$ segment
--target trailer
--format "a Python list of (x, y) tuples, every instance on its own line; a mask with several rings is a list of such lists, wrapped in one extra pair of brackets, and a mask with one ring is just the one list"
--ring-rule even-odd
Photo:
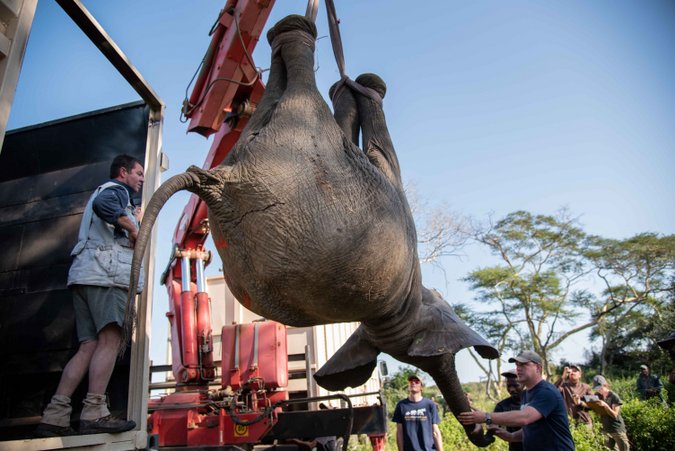
[[(329, 393), (314, 384), (311, 375), (350, 334), (355, 324), (295, 329), (238, 312), (238, 318), (214, 323), (212, 312), (231, 308), (224, 304), (214, 307), (213, 299), (221, 299), (209, 291), (225, 284), (219, 281), (206, 282), (204, 269), (211, 259), (205, 243), (209, 230), (205, 204), (193, 195), (178, 221), (173, 241), (174, 252), (161, 277), (168, 293), (172, 364), (160, 398), (149, 395), (162, 384), (150, 384), (149, 350), (152, 283), (137, 300), (138, 326), (126, 358), (117, 365), (108, 389), (116, 415), (135, 420), (137, 429), (124, 433), (32, 439), (31, 434), (59, 379), (62, 368), (77, 347), (70, 295), (65, 285), (73, 246), (87, 197), (106, 176), (107, 166), (119, 147), (106, 145), (114, 141), (145, 164), (146, 178), (140, 202), (143, 207), (160, 182), (160, 173), (169, 163), (161, 150), (164, 103), (79, 0), (56, 0), (61, 7), (137, 92), (142, 100), (4, 133), (9, 107), (0, 116), (4, 142), (0, 156), (0, 235), (7, 255), (17, 256), (0, 263), (0, 340), (5, 364), (0, 371), (0, 449), (160, 449), (211, 448), (215, 449), (268, 448), (299, 449), (299, 442), (329, 436), (343, 437), (344, 450), (350, 434), (368, 434), (375, 449), (383, 449), (387, 424), (385, 404), (376, 372), (367, 386), (348, 393)], [(228, 0), (214, 25), (212, 42), (192, 93), (183, 108), (189, 131), (215, 137), (203, 168), (218, 166), (233, 146), (265, 88), (250, 58), (275, 0)], [(17, 32), (13, 48), (5, 49), (0, 35), (0, 52), (6, 51), (7, 70), (0, 65), (0, 96), (11, 103), (36, 0), (1, 1), (0, 14), (13, 13)], [(145, 280), (154, 281), (153, 256), (157, 242), (153, 239), (146, 255)], [(81, 389), (73, 395), (74, 415), (85, 393)], [(315, 14), (316, 3), (310, 0), (307, 14)]]

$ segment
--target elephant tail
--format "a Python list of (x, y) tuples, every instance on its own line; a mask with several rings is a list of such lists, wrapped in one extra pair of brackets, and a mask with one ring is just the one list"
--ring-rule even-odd
[(118, 353), (122, 356), (131, 340), (135, 326), (136, 316), (135, 301), (138, 287), (143, 256), (149, 243), (154, 225), (161, 209), (170, 197), (177, 192), (184, 190), (198, 192), (203, 181), (199, 176), (199, 171), (206, 172), (198, 168), (191, 168), (186, 172), (175, 175), (162, 184), (152, 196), (145, 210), (134, 248), (125, 314), (123, 336)]

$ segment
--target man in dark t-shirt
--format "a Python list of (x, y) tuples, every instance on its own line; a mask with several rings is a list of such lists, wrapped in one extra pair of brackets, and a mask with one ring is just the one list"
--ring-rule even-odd
[(393, 416), (392, 421), (397, 423), (397, 446), (399, 451), (430, 451), (443, 449), (441, 434), (438, 426), (440, 419), (436, 404), (431, 400), (422, 397), (422, 382), (417, 376), (411, 375), (408, 380), (409, 397), (397, 402)]
[[(517, 374), (515, 370), (509, 370), (501, 373), (506, 380), (506, 387), (510, 396), (497, 403), (494, 409), (494, 412), (503, 412), (520, 410), (521, 402), (522, 385), (517, 381)], [(522, 442), (509, 442), (509, 451), (522, 451), (523, 447)], [(516, 432), (521, 427), (507, 426), (506, 430), (510, 432)]]
[[(516, 411), (488, 413), (479, 411), (463, 412), (458, 416), (460, 423), (468, 425), (486, 422), (489, 430), (502, 439), (511, 442), (522, 441), (524, 451), (573, 451), (575, 447), (569, 427), (568, 417), (563, 399), (558, 389), (552, 384), (544, 380), (542, 376), (542, 359), (538, 354), (532, 351), (523, 351), (516, 357), (508, 360), (516, 364), (518, 379), (526, 388), (522, 395), (521, 409)], [(521, 430), (514, 432), (509, 432), (495, 425), (514, 426), (522, 426)]]

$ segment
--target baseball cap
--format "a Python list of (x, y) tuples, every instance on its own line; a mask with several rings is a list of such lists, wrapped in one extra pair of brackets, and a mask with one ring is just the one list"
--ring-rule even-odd
[(407, 379), (409, 381), (415, 380), (420, 382), (421, 384), (422, 382), (422, 381), (417, 375), (413, 374), (411, 375), (409, 375)]
[(515, 369), (510, 369), (501, 373), (502, 376), (508, 379), (509, 378), (517, 378), (517, 373)]
[(568, 366), (571, 368), (575, 368), (577, 370), (581, 372), (582, 370), (581, 366), (580, 366), (576, 364), (569, 364)]
[(521, 363), (533, 362), (537, 364), (542, 365), (542, 359), (538, 354), (533, 351), (526, 350), (521, 352), (518, 356), (510, 358), (508, 361), (510, 363), (520, 362)]
[(599, 390), (602, 386), (607, 384), (607, 382), (605, 378), (601, 375), (597, 375), (593, 377), (593, 391), (595, 391)]
[(647, 365), (643, 364), (644, 365), (640, 365), (640, 369), (649, 369), (649, 367)]

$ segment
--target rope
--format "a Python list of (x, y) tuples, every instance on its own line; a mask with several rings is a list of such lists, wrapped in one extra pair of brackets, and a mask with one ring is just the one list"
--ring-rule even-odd
[(289, 43), (295, 43), (299, 41), (302, 44), (314, 50), (315, 40), (305, 32), (298, 30), (292, 30), (290, 31), (286, 31), (276, 36), (271, 44), (272, 55), (276, 55), (280, 50), (281, 52), (281, 47)]
[(334, 102), (338, 98), (345, 86), (347, 86), (353, 90), (371, 99), (381, 105), (382, 103), (382, 98), (375, 90), (361, 85), (352, 80), (346, 75), (344, 53), (339, 27), (339, 20), (337, 16), (333, 0), (326, 0), (326, 7), (328, 20), (329, 32), (334, 54), (340, 75), (340, 81), (334, 92), (332, 100)]
[(308, 0), (308, 3), (305, 16), (307, 19), (315, 23), (319, 5), (318, 4), (318, 0)]

